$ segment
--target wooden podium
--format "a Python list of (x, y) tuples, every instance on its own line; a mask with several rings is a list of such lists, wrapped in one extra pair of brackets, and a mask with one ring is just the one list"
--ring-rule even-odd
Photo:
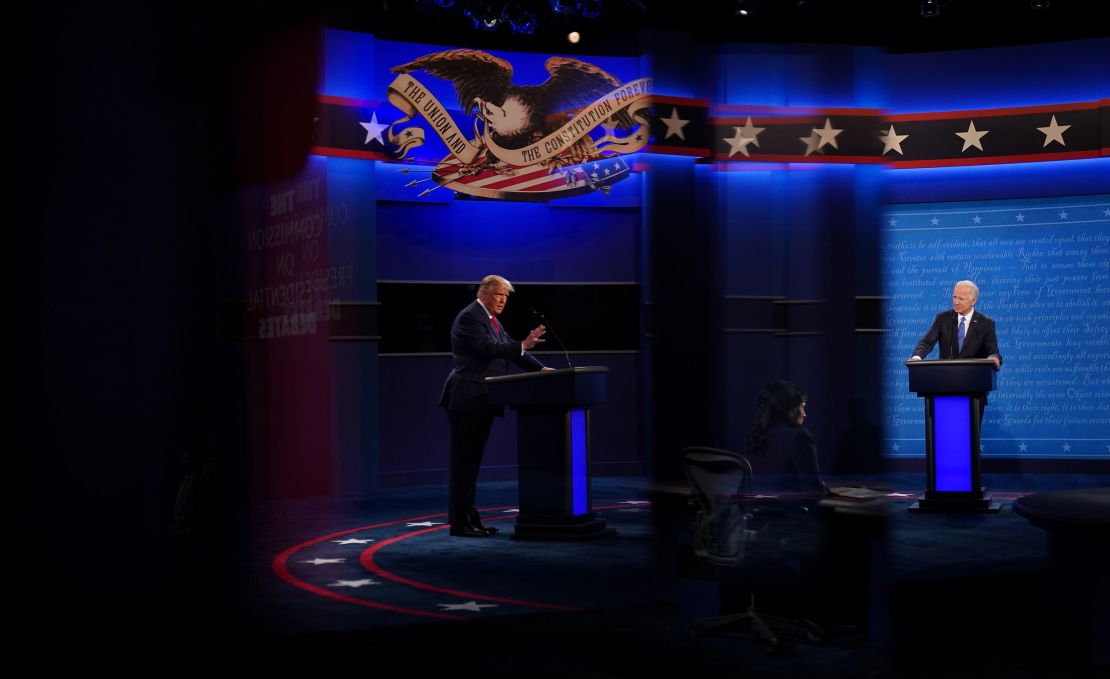
[(592, 509), (589, 464), (589, 407), (605, 400), (607, 367), (580, 367), (543, 372), (533, 372), (488, 378), (491, 404), (509, 406), (518, 412), (518, 487), (520, 512), (514, 527), (513, 539), (557, 540), (581, 540), (597, 538), (615, 533)]
[(925, 399), (925, 442), (927, 483), (924, 496), (910, 507), (910, 511), (933, 512), (997, 512), (1001, 503), (993, 502), (980, 485), (980, 414), (986, 394), (996, 388), (996, 369), (992, 359), (936, 360), (906, 361), (909, 379), (909, 389)]

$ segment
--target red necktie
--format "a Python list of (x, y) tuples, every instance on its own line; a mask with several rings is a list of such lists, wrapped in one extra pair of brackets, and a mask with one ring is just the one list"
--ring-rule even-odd
[(496, 317), (491, 317), (491, 322), (493, 327), (495, 331), (496, 336), (500, 337), (501, 333), (501, 329)]

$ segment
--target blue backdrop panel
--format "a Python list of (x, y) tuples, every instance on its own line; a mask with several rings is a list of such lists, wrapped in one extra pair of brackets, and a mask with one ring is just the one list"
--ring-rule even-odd
[(884, 373), (888, 455), (923, 455), (923, 403), (907, 390), (905, 360), (938, 311), (950, 308), (952, 285), (961, 278), (976, 281), (981, 291), (976, 309), (996, 320), (999, 343), (1005, 362), (986, 412), (982, 434), (983, 456), (1086, 458), (1110, 459), (1110, 195), (890, 206), (883, 218), (883, 247), (888, 333)]
[(1110, 70), (1103, 67), (1110, 59), (1110, 39), (1096, 39), (992, 49), (888, 54), (882, 58), (887, 71), (888, 106), (897, 113), (1025, 106), (1096, 100), (1106, 97), (1110, 89)]
[(378, 273), (381, 280), (477, 281), (493, 271), (510, 278), (539, 282), (581, 281), (638, 281), (637, 250), (639, 209), (557, 208), (543, 204), (484, 201), (458, 201), (445, 205), (382, 201), (378, 207), (379, 260)]

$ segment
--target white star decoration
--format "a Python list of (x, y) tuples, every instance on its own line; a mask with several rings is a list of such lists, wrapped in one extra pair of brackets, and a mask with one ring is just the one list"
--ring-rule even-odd
[(1018, 213), (1016, 216), (1016, 221), (1019, 222), (1024, 222), (1025, 217), (1023, 213)]
[(897, 220), (893, 218), (892, 217), (889, 221), (889, 227), (893, 227), (897, 226)]
[(339, 580), (326, 586), (331, 587), (342, 587), (357, 588), (365, 586), (379, 585), (381, 583), (372, 579), (363, 579), (359, 580)]
[(1068, 214), (1070, 214), (1066, 211), (1061, 211), (1058, 215), (1060, 220), (1067, 220), (1068, 218)]
[(939, 218), (933, 216), (930, 220), (931, 225), (936, 227), (939, 223)]
[(897, 134), (893, 125), (890, 125), (889, 130), (879, 137), (884, 146), (881, 156), (892, 150), (902, 155), (904, 155), (901, 146), (901, 142), (909, 138), (909, 134), (899, 135)]
[(982, 220), (981, 216), (977, 215), (976, 214), (973, 218), (974, 225), (975, 224), (980, 224)]
[(1054, 115), (1053, 115), (1049, 126), (1045, 127), (1038, 127), (1037, 130), (1045, 135), (1045, 139), (1042, 148), (1047, 146), (1050, 142), (1057, 142), (1062, 146), (1066, 146), (1063, 136), (1064, 132), (1072, 126), (1070, 125), (1059, 126)]
[(729, 158), (739, 152), (746, 156), (750, 156), (746, 145), (753, 143), (753, 139), (744, 136), (743, 128), (734, 126), (735, 135), (731, 138), (725, 138), (724, 141), (728, 143), (730, 147)]
[(422, 521), (424, 522), (409, 522), (405, 525), (408, 527), (429, 527), (437, 525), (443, 525), (443, 522)]
[(317, 565), (321, 565), (341, 563), (345, 562), (345, 558), (316, 558), (312, 560), (303, 560), (299, 563), (303, 563)]
[(1068, 443), (1062, 444), (1062, 448), (1064, 452), (1070, 452), (1071, 450), (1071, 445)]
[(681, 129), (691, 121), (678, 118), (677, 108), (672, 108), (671, 117), (659, 119), (665, 124), (667, 130), (664, 139), (670, 138), (672, 136), (676, 136), (685, 142), (684, 131)]
[(350, 538), (342, 540), (332, 540), (332, 542), (338, 544), (342, 545), (357, 544), (366, 544), (374, 541), (374, 539), (367, 539)]
[(892, 449), (895, 453), (896, 452), (900, 451), (900, 444), (896, 443), (892, 443)]
[(1019, 446), (1019, 451), (1021, 452), (1025, 452), (1028, 450), (1028, 446), (1026, 443), (1022, 442)]
[(835, 129), (831, 127), (831, 119), (827, 118), (823, 128), (813, 128), (813, 133), (819, 137), (820, 141), (817, 148), (819, 149), (828, 144), (835, 149), (839, 149), (835, 138), (844, 130), (840, 129)]
[(1108, 208), (1104, 210), (1104, 216), (1108, 218), (1110, 218), (1110, 208)]
[(751, 140), (752, 145), (759, 147), (758, 136), (765, 128), (753, 126), (752, 120), (750, 116), (748, 116), (744, 126), (740, 129), (743, 137)]
[(441, 609), (443, 611), (462, 611), (481, 612), (481, 608), (494, 607), (498, 606), (495, 604), (479, 604), (475, 601), (471, 601), (463, 604), (437, 604)]
[(815, 130), (811, 134), (805, 137), (798, 138), (806, 145), (805, 156), (810, 155), (819, 149), (819, 136)]
[(984, 150), (981, 141), (982, 137), (989, 133), (989, 130), (975, 130), (974, 121), (971, 121), (967, 132), (957, 132), (956, 135), (964, 140), (964, 144), (960, 152), (964, 152), (970, 148), (975, 147), (982, 151)]
[(367, 131), (367, 135), (363, 145), (369, 144), (374, 139), (384, 146), (385, 143), (382, 137), (382, 132), (390, 126), (388, 125), (379, 124), (376, 115), (376, 111), (372, 113), (372, 117), (370, 122), (360, 122), (359, 124)]

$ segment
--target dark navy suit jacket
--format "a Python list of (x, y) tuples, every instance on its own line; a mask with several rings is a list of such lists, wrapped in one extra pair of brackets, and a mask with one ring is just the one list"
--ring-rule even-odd
[(484, 378), (507, 374), (509, 360), (527, 370), (540, 371), (545, 365), (528, 353), (522, 354), (522, 343), (511, 339), (503, 327), (500, 336), (494, 329), (488, 314), (477, 299), (457, 314), (451, 329), (451, 340), (453, 359), (453, 367), (447, 378), (440, 399), (440, 405), (452, 411), (475, 414), (501, 415), (503, 407), (489, 405), (488, 386), (484, 383)]
[(965, 333), (965, 342), (962, 351), (957, 349), (958, 317), (954, 310), (938, 313), (931, 326), (915, 347), (912, 354), (924, 359), (931, 351), (935, 344), (940, 341), (940, 359), (971, 358), (987, 358), (993, 355), (997, 356), (1001, 365), (1002, 359), (998, 346), (994, 321), (976, 310), (972, 317), (970, 324), (971, 328)]

